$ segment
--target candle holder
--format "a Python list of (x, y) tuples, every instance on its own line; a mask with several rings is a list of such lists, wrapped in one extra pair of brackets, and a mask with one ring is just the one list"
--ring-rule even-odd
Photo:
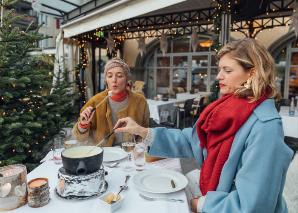
[(0, 211), (6, 211), (15, 209), (27, 203), (27, 171), (25, 166), (20, 164), (14, 164), (16, 165), (11, 165), (5, 166), (0, 168)]
[(49, 203), (50, 198), (49, 195), (49, 188), (48, 179), (46, 178), (35, 178), (28, 182), (28, 204), (29, 206), (34, 208), (41, 207)]

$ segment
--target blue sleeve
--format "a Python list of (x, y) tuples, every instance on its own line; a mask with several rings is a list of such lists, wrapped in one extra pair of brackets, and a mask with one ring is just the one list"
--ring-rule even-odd
[(282, 192), (284, 184), (286, 172), (292, 156), (292, 152), (284, 143), (281, 121), (276, 120), (272, 122), (257, 122), (251, 132), (247, 139), (240, 163), (240, 168), (236, 174), (234, 186), (231, 192), (214, 191), (207, 193), (203, 208), (203, 212), (211, 212), (237, 213), (256, 212), (260, 213), (277, 212), (287, 212), (285, 211), (277, 211), (277, 209), (283, 209), (280, 196), (282, 196)]
[(178, 129), (155, 128), (152, 130), (153, 136), (153, 143), (150, 148), (149, 154), (155, 156), (174, 158), (194, 158), (199, 167), (202, 163), (203, 157), (202, 150), (199, 144), (199, 140), (195, 129), (191, 128), (186, 128), (182, 130)]

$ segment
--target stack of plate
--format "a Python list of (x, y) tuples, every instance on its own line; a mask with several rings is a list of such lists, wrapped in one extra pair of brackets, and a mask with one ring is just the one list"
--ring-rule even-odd
[(105, 163), (109, 163), (121, 160), (127, 157), (128, 154), (122, 149), (117, 147), (104, 147), (103, 150), (104, 150), (103, 157), (103, 162)]
[(45, 205), (49, 202), (50, 199), (49, 194), (49, 188), (48, 179), (46, 178), (37, 178), (28, 182), (28, 205), (35, 208), (37, 207), (41, 207)]

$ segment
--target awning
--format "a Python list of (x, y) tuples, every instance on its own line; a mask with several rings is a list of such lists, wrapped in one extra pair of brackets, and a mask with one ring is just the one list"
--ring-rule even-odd
[(62, 18), (65, 15), (69, 13), (77, 8), (81, 7), (88, 2), (92, 1), (90, 0), (68, 0), (70, 1), (62, 0), (32, 0), (32, 8), (36, 11), (40, 13), (44, 13), (50, 15)]
[[(112, 2), (95, 10), (91, 10), (87, 13), (84, 13), (84, 16), (68, 21), (60, 27), (64, 30), (64, 37), (67, 38), (86, 32), (108, 25), (145, 14), (150, 12), (170, 6), (187, 0), (119, 0), (117, 1), (109, 1)], [(83, 6), (83, 2), (91, 3), (93, 1), (87, 0), (83, 1), (75, 0), (70, 1), (60, 0), (34, 0), (33, 4), (33, 8), (38, 11), (46, 13), (52, 15), (67, 17), (67, 14), (73, 11), (76, 7), (75, 4)]]

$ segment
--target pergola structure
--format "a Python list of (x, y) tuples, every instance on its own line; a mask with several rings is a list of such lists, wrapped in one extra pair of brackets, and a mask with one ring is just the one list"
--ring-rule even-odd
[[(95, 60), (94, 56), (96, 47), (106, 47), (108, 34), (112, 35), (113, 39), (121, 46), (122, 42), (128, 39), (159, 37), (164, 33), (168, 37), (180, 37), (184, 35), (191, 35), (193, 31), (197, 32), (201, 38), (210, 38), (216, 41), (219, 34), (219, 43), (223, 44), (230, 40), (230, 32), (236, 31), (242, 33), (247, 37), (255, 38), (263, 30), (283, 26), (289, 26), (291, 23), (291, 19), (295, 6), (295, 0), (227, 0), (71, 0), (36, 0), (33, 6), (36, 10), (62, 19), (62, 23), (61, 27), (64, 32), (64, 37), (77, 39), (81, 48), (81, 55), (85, 55), (84, 44), (89, 43), (92, 47), (92, 78), (95, 79)], [(94, 86), (93, 91), (97, 91)], [(81, 64), (85, 64), (84, 60)]]
[[(93, 29), (86, 32), (81, 32), (80, 34), (92, 33), (99, 31), (109, 32), (114, 35), (127, 39), (143, 37), (158, 37), (167, 29), (167, 35), (175, 36), (182, 34), (191, 34), (193, 28), (195, 27), (199, 33), (206, 33), (214, 31), (214, 20), (224, 13), (225, 14), (231, 15), (231, 24), (227, 27), (232, 31), (238, 31), (243, 33), (248, 37), (254, 37), (262, 30), (280, 26), (284, 26), (288, 25), (294, 8), (295, 0), (266, 0), (262, 1), (256, 0), (237, 0), (233, 1), (223, 0), (205, 0), (201, 1), (191, 0), (175, 2), (172, 6), (170, 2), (167, 7), (156, 10), (143, 15), (123, 20), (103, 26), (100, 24)], [(62, 26), (66, 31), (71, 24), (81, 22), (97, 10), (102, 10), (104, 14), (104, 8), (116, 6), (123, 1), (111, 0), (87, 0), (83, 1), (75, 0), (70, 1), (64, 0), (56, 0), (49, 2), (49, 0), (37, 0), (38, 5), (34, 5), (41, 12), (61, 18), (63, 21)], [(125, 3), (134, 1), (126, 1)]]

